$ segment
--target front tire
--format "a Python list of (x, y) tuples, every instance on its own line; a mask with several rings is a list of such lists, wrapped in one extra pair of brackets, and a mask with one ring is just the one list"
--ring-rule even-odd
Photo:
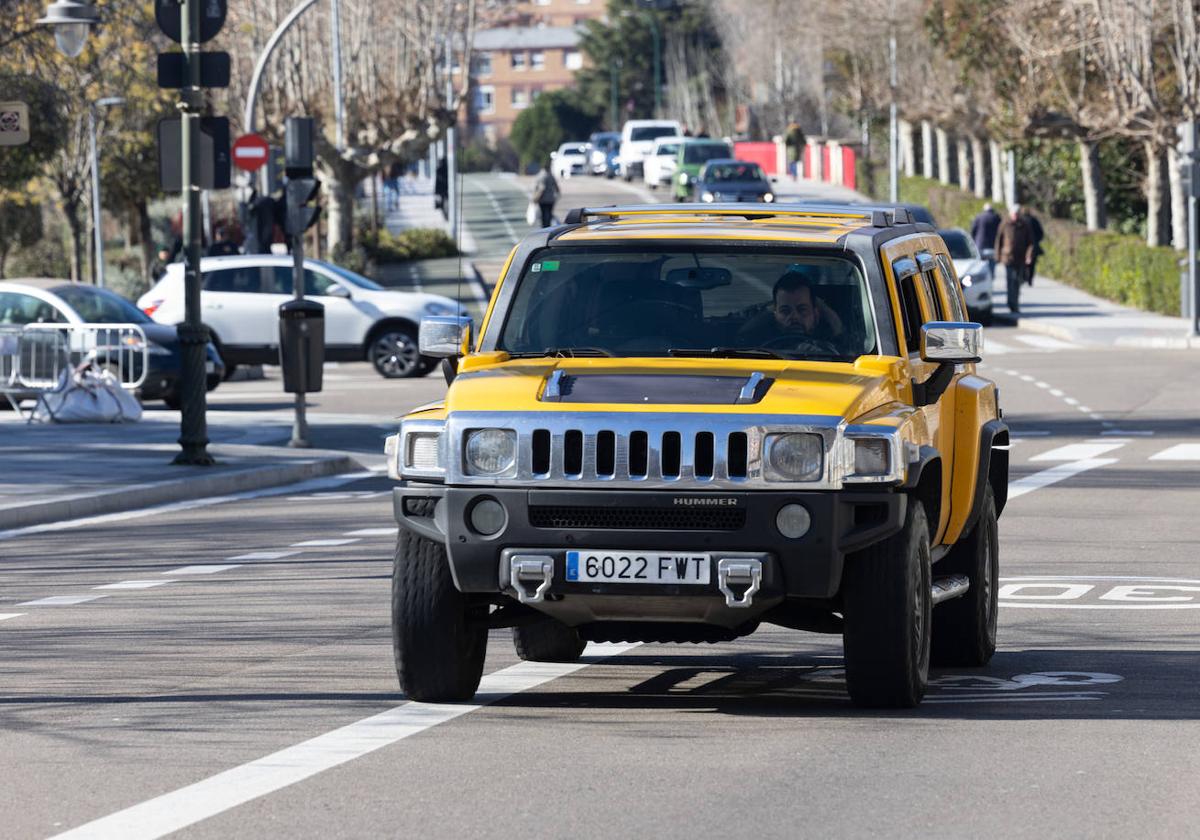
[(427, 703), (469, 700), (476, 692), (482, 675), (488, 632), (483, 621), (475, 621), (469, 600), (454, 587), (444, 546), (400, 529), (395, 556), (392, 589), (392, 624), (395, 665), (401, 688), (410, 699)]
[(931, 559), (929, 526), (922, 502), (909, 496), (904, 528), (898, 534), (847, 558), (843, 579), (844, 621), (844, 654), (847, 689), (855, 705), (878, 708), (911, 708), (918, 705), (926, 692), (930, 659), (931, 593)]
[(985, 489), (982, 509), (978, 520), (970, 533), (956, 544), (947, 557), (938, 564), (939, 573), (943, 568), (949, 573), (965, 574), (970, 579), (970, 587), (965, 595), (940, 604), (934, 611), (932, 625), (932, 663), (941, 666), (984, 666), (991, 660), (996, 648), (998, 607), (998, 524), (993, 491), (990, 484)]
[(564, 663), (577, 661), (587, 645), (576, 629), (572, 628), (553, 618), (545, 618), (529, 624), (513, 627), (512, 632), (514, 644), (517, 654), (522, 660), (540, 662), (553, 662)]
[(399, 327), (390, 327), (380, 331), (372, 337), (368, 346), (368, 357), (377, 372), (385, 378), (410, 378), (428, 373), (431, 367), (422, 368), (422, 359), (416, 337), (409, 330)]

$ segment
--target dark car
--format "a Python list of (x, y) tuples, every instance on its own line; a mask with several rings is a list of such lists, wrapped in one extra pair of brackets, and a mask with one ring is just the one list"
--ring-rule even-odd
[[(60, 279), (36, 278), (0, 282), (0, 324), (22, 325), (31, 323), (86, 324), (136, 324), (145, 333), (149, 368), (138, 394), (143, 401), (160, 399), (173, 409), (180, 406), (179, 385), (182, 367), (182, 357), (176, 326), (157, 324), (129, 301), (114, 292), (88, 285)], [(224, 377), (225, 365), (211, 341), (206, 347), (206, 388), (210, 391), (217, 387)]]
[(775, 198), (769, 181), (757, 163), (730, 159), (715, 159), (707, 162), (701, 170), (696, 185), (695, 195), (702, 201), (708, 203), (773, 202)]

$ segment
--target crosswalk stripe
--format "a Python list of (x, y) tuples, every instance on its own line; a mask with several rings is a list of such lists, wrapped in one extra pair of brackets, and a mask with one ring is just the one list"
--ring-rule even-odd
[(1076, 346), (1066, 342), (1049, 336), (1039, 335), (1016, 335), (1016, 339), (1026, 345), (1042, 349), (1054, 350), (1057, 349), (1072, 349)]
[(1079, 443), (1066, 445), (1041, 453), (1030, 458), (1031, 461), (1077, 461), (1089, 459), (1093, 459), (1124, 446), (1124, 442), (1106, 442), (1104, 443)]
[(108, 595), (66, 595), (62, 596), (52, 596), (17, 604), (17, 606), (66, 606), (84, 603), (106, 597)]
[(1044, 487), (1057, 483), (1089, 470), (1117, 463), (1117, 459), (1100, 459), (1083, 460), (1060, 464), (1009, 483), (1007, 498), (1011, 500)]
[(986, 339), (985, 343), (984, 352), (984, 356), (993, 355), (1002, 355), (1014, 352), (1014, 348), (1009, 345), (990, 339)]
[(1200, 443), (1183, 443), (1170, 447), (1151, 456), (1149, 460), (1176, 461), (1200, 461)]

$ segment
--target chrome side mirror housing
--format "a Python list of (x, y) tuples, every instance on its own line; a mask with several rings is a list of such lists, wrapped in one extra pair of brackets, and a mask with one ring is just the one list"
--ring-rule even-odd
[(330, 297), (334, 297), (338, 298), (347, 299), (351, 299), (351, 293), (349, 289), (339, 284), (331, 284), (324, 294)]
[(959, 322), (928, 322), (921, 327), (920, 355), (923, 361), (954, 364), (978, 362), (982, 360), (983, 341), (983, 328), (979, 323)]
[(428, 316), (421, 320), (419, 331), (419, 350), (422, 355), (440, 358), (455, 358), (463, 356), (468, 351), (472, 326), (471, 318), (464, 316)]

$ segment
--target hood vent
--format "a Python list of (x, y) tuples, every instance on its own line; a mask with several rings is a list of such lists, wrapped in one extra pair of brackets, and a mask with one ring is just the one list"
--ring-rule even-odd
[(678, 374), (597, 374), (571, 375), (557, 369), (551, 376), (543, 393), (542, 400), (581, 404), (597, 403), (655, 405), (721, 405), (756, 404), (764, 398), (774, 381), (757, 372), (748, 376), (714, 376)]

